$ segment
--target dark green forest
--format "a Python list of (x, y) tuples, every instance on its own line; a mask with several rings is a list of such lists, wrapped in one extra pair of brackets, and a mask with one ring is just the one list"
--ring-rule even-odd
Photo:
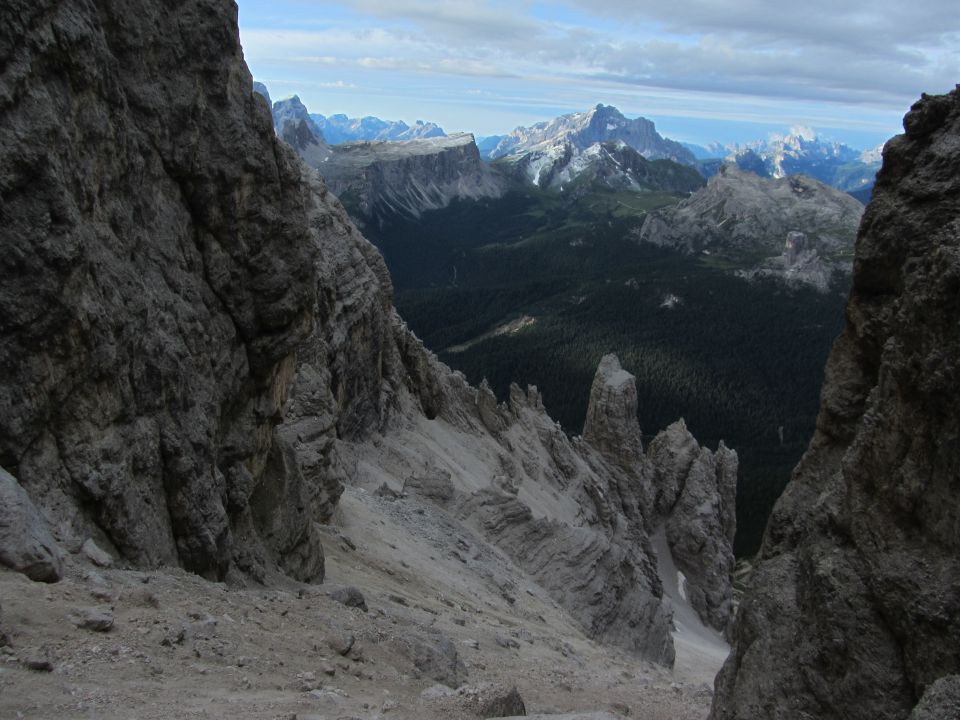
[[(514, 191), (499, 201), (461, 202), (414, 220), (396, 220), (364, 232), (381, 248), (395, 280), (397, 308), (419, 337), (449, 365), (464, 372), (473, 384), (486, 377), (500, 398), (505, 398), (509, 382), (538, 385), (549, 413), (572, 435), (581, 431), (594, 372), (603, 353), (616, 352), (625, 368), (637, 377), (640, 423), (647, 440), (681, 416), (699, 441), (714, 448), (722, 438), (740, 456), (737, 555), (755, 553), (769, 512), (813, 433), (825, 358), (841, 327), (846, 288), (838, 287), (826, 295), (807, 289), (790, 289), (776, 281), (746, 282), (729, 271), (744, 259), (733, 257), (695, 257), (633, 241), (630, 234), (647, 210), (679, 200), (667, 194), (597, 193), (575, 200), (533, 190)], [(490, 331), (523, 315), (535, 321), (517, 332), (497, 335)]]

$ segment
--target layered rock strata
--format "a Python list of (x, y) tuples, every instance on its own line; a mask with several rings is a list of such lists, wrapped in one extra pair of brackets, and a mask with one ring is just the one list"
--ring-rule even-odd
[(924, 96), (904, 118), (905, 133), (887, 143), (873, 198), (866, 211), (857, 241), (852, 290), (846, 310), (846, 325), (828, 360), (816, 433), (770, 519), (756, 567), (738, 615), (733, 650), (717, 680), (712, 719), (805, 717), (886, 720), (929, 716), (929, 709), (948, 704), (947, 696), (960, 666), (960, 564), (960, 532), (957, 525), (960, 412), (957, 405), (960, 334), (957, 324), (960, 267), (960, 87), (946, 96)]
[(505, 183), (481, 160), (472, 134), (458, 133), (453, 135), (392, 142), (358, 142), (334, 146), (330, 156), (318, 164), (304, 154), (304, 159), (322, 172), (331, 189), (349, 205), (360, 218), (379, 221), (394, 216), (417, 218), (425, 211), (444, 208), (456, 199), (499, 198), (505, 191)]

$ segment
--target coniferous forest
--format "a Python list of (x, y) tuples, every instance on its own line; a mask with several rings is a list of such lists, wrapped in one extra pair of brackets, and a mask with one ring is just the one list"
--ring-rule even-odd
[(757, 550), (768, 514), (813, 433), (825, 357), (841, 327), (846, 288), (839, 285), (826, 294), (772, 280), (749, 282), (733, 275), (737, 266), (757, 259), (722, 255), (692, 256), (637, 242), (630, 236), (647, 210), (679, 199), (671, 195), (600, 192), (573, 199), (528, 189), (512, 192), (500, 200), (458, 203), (415, 219), (397, 219), (363, 230), (381, 249), (394, 277), (397, 308), (413, 329), (448, 365), (464, 372), (473, 384), (486, 378), (502, 400), (511, 382), (538, 385), (548, 410), (571, 436), (581, 432), (593, 375), (601, 356), (612, 351), (637, 379), (640, 424), (646, 441), (681, 416), (699, 441), (713, 447), (722, 439), (740, 454), (737, 555), (751, 555)]

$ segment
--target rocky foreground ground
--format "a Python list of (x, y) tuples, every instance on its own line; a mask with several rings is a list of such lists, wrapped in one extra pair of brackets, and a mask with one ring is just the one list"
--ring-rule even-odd
[(229, 587), (174, 568), (147, 572), (95, 564), (83, 551), (68, 556), (65, 579), (51, 585), (36, 583), (20, 574), (0, 568), (0, 598), (5, 646), (0, 651), (0, 718), (473, 718), (523, 714), (605, 712), (614, 717), (692, 720), (706, 717), (712, 697), (712, 677), (722, 660), (678, 642), (678, 663), (673, 670), (640, 661), (620, 650), (590, 642), (561, 608), (494, 550), (460, 525), (426, 511), (416, 497), (377, 498), (349, 488), (343, 500), (342, 527), (326, 526), (327, 580), (323, 585), (298, 584), (275, 577), (276, 587)]

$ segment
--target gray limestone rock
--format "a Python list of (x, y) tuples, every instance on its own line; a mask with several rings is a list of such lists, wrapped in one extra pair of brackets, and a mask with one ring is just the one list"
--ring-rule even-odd
[(468, 675), (466, 667), (460, 658), (455, 645), (448, 637), (436, 630), (424, 630), (420, 632), (410, 632), (393, 640), (393, 644), (399, 652), (410, 660), (418, 672), (427, 677), (451, 688), (456, 688), (463, 684)]
[(347, 586), (330, 591), (329, 596), (337, 602), (348, 607), (355, 607), (367, 613), (368, 609), (364, 596), (358, 588), (351, 586)]
[(960, 717), (960, 675), (950, 675), (939, 678), (929, 686), (909, 716), (909, 720), (946, 720)]
[(107, 608), (88, 608), (79, 608), (70, 614), (69, 619), (73, 624), (79, 628), (89, 630), (96, 632), (107, 632), (113, 627), (114, 621), (114, 617), (112, 611)]
[(81, 547), (81, 552), (94, 564), (100, 567), (109, 567), (113, 564), (113, 560), (112, 556), (97, 545), (92, 538), (88, 538)]
[(562, 136), (509, 154), (496, 162), (495, 167), (517, 182), (533, 184), (543, 189), (564, 192), (584, 193), (586, 188), (634, 192), (661, 191), (686, 195), (704, 186), (704, 178), (696, 169), (673, 162), (652, 162), (639, 151), (621, 140), (597, 141), (590, 145), (582, 147), (576, 142)]
[(653, 466), (655, 499), (654, 504), (654, 512), (659, 517), (667, 516), (676, 503), (683, 486), (693, 464), (700, 454), (701, 448), (687, 428), (684, 420), (680, 419), (656, 435), (649, 445), (647, 454)]
[[(316, 250), (306, 218), (310, 193), (301, 183), (301, 163), (275, 136), (264, 102), (252, 92), (237, 33), (235, 5), (207, 0), (185, 1), (174, 14), (155, 2), (102, 0), (78, 5), (42, 0), (13, 0), (0, 8), (0, 96), (0, 162), (5, 190), (2, 217), (4, 247), (0, 283), (0, 458), (46, 515), (79, 541), (99, 527), (124, 558), (145, 566), (177, 564), (209, 577), (223, 577), (238, 555), (285, 553), (243, 515), (242, 500), (253, 488), (276, 485), (273, 432), (293, 375), (295, 347), (311, 332), (316, 283), (312, 268)], [(291, 528), (288, 536), (307, 533), (305, 524)], [(281, 504), (300, 500), (277, 492)]]
[(853, 720), (902, 720), (915, 709), (922, 718), (928, 707), (938, 707), (936, 680), (960, 672), (960, 597), (957, 468), (960, 463), (960, 384), (960, 331), (956, 322), (960, 261), (960, 87), (946, 96), (924, 96), (904, 118), (905, 134), (888, 141), (873, 198), (864, 215), (858, 240), (846, 326), (829, 357), (815, 436), (770, 518), (753, 576), (738, 613), (732, 651), (717, 679), (712, 720), (814, 717)]
[(602, 358), (592, 383), (589, 403), (583, 433), (585, 440), (620, 464), (628, 466), (639, 461), (642, 454), (641, 431), (637, 417), (638, 403), (635, 377), (621, 368), (618, 358), (611, 353)]
[[(822, 292), (827, 292), (830, 288), (832, 278), (838, 270), (849, 272), (850, 268), (846, 263), (840, 264), (833, 262), (820, 254), (821, 248), (804, 233), (790, 230), (787, 234), (782, 254), (775, 257), (766, 258), (757, 268), (738, 271), (738, 275), (747, 279), (767, 277), (775, 277), (789, 284), (806, 284)], [(847, 247), (842, 252), (847, 253)]]
[(549, 121), (538, 123), (530, 127), (519, 127), (503, 137), (498, 144), (489, 154), (489, 158), (498, 158), (507, 154), (520, 155), (566, 142), (578, 150), (584, 150), (597, 143), (620, 141), (634, 149), (650, 160), (659, 159), (670, 159), (678, 162), (692, 165), (695, 160), (693, 154), (679, 143), (662, 137), (657, 131), (653, 122), (643, 117), (627, 118), (615, 107), (599, 104), (585, 111), (567, 114)]
[(508, 688), (495, 687), (482, 689), (477, 695), (476, 712), (478, 717), (487, 718), (496, 718), (510, 716), (526, 716), (526, 707), (516, 687), (515, 686)]
[(650, 443), (648, 454), (653, 470), (657, 522), (663, 522), (669, 550), (678, 569), (684, 573), (686, 597), (704, 623), (722, 632), (729, 626), (733, 615), (733, 542), (736, 526), (735, 496), (738, 460), (736, 454), (721, 442), (716, 453), (700, 446), (681, 419), (657, 435)]
[(334, 146), (330, 156), (321, 165), (313, 165), (322, 171), (332, 190), (345, 199), (358, 216), (366, 220), (380, 220), (395, 214), (418, 219), (424, 211), (447, 207), (455, 199), (499, 198), (505, 191), (505, 183), (481, 159), (472, 134), (456, 133), (451, 135), (392, 142), (357, 142)]
[[(827, 255), (850, 255), (864, 206), (851, 196), (804, 175), (794, 175), (772, 180), (727, 164), (700, 190), (678, 205), (650, 213), (637, 233), (638, 240), (691, 253), (744, 253), (765, 255), (769, 260), (743, 272), (745, 276), (774, 275), (791, 281), (808, 283), (825, 290), (833, 271), (839, 269), (849, 272), (849, 261), (828, 261)], [(802, 233), (807, 254), (797, 253), (788, 239)]]
[(716, 455), (704, 447), (690, 467), (677, 500), (666, 520), (666, 538), (675, 563), (684, 574), (687, 598), (704, 623), (722, 632), (726, 629), (733, 616), (733, 596), (732, 579), (735, 562), (732, 546), (735, 527), (735, 508), (734, 504), (737, 455), (721, 444)]
[(272, 108), (273, 104), (267, 87), (261, 82), (254, 81), (252, 87), (254, 92), (262, 96), (265, 100), (267, 104), (268, 108)]
[[(277, 134), (297, 149), (302, 149), (288, 139), (291, 134), (300, 136), (304, 140), (311, 142), (326, 149), (327, 145), (321, 129), (310, 116), (305, 106), (297, 95), (291, 96), (274, 102), (271, 107), (272, 116)], [(253, 91), (263, 95), (269, 102), (269, 95), (263, 85), (259, 83), (253, 83)]]
[(205, 0), (188, 0), (173, 15), (154, 2), (103, 0), (78, 6), (17, 0), (0, 8), (0, 96), (0, 170), (6, 188), (2, 214), (5, 252), (0, 262), (0, 463), (15, 474), (31, 499), (73, 544), (101, 530), (121, 557), (141, 566), (178, 565), (212, 578), (223, 578), (234, 567), (261, 581), (274, 566), (302, 581), (321, 580), (324, 558), (314, 523), (329, 521), (346, 477), (335, 443), (383, 427), (399, 388), (415, 385), (427, 412), (439, 412), (416, 354), (391, 305), (392, 289), (382, 258), (350, 223), (338, 202), (275, 134), (267, 105), (254, 90), (242, 57), (233, 5)]
[(297, 152), (307, 165), (321, 171), (332, 191), (350, 205), (358, 219), (379, 221), (392, 215), (419, 218), (422, 212), (446, 207), (454, 199), (498, 198), (505, 192), (504, 183), (481, 159), (472, 134), (457, 133), (450, 136), (428, 133), (420, 137), (398, 141), (348, 142), (332, 146), (327, 144), (321, 129), (298, 97), (294, 96), (273, 103), (272, 114), (277, 134)]
[(671, 615), (663, 603), (662, 588), (653, 553), (641, 523), (619, 522), (615, 530), (586, 526), (576, 527), (543, 518), (535, 518), (528, 507), (515, 497), (488, 490), (473, 495), (464, 506), (461, 513), (476, 519), (486, 535), (509, 553), (514, 560), (581, 622), (590, 637), (622, 647), (661, 664), (672, 665), (675, 653), (671, 636)]
[(446, 470), (434, 468), (428, 468), (425, 472), (409, 476), (404, 482), (403, 493), (414, 493), (438, 503), (443, 504), (453, 499), (455, 491), (450, 473)]
[(727, 164), (700, 190), (678, 205), (653, 212), (646, 219), (639, 234), (639, 240), (690, 252), (714, 249), (762, 250), (774, 255), (780, 253), (788, 233), (792, 231), (802, 232), (811, 240), (828, 249), (850, 248), (864, 207), (851, 196), (806, 176), (800, 175), (774, 179), (765, 178)]
[(44, 582), (57, 582), (63, 575), (63, 560), (61, 551), (46, 527), (45, 521), (24, 490), (12, 475), (0, 468), (0, 563), (26, 575), (31, 579)]

